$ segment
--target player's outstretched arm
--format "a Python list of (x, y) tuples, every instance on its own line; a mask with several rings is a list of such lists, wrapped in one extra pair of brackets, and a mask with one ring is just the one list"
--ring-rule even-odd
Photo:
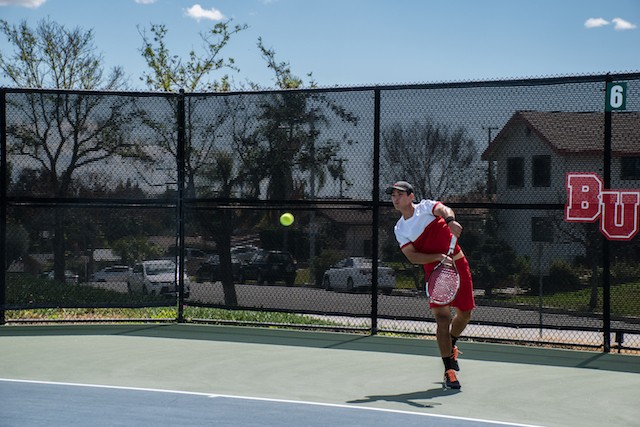
[(453, 209), (441, 203), (439, 203), (434, 210), (434, 214), (442, 217), (447, 223), (453, 235), (459, 238), (462, 232), (463, 228), (459, 222), (455, 218), (455, 213)]

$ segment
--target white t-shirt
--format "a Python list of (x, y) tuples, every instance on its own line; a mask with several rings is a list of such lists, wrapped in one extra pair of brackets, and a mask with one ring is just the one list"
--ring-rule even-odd
[[(447, 253), (452, 235), (448, 226), (442, 217), (434, 215), (433, 210), (442, 202), (430, 200), (421, 200), (421, 202), (414, 205), (414, 213), (412, 217), (405, 220), (404, 217), (400, 217), (394, 228), (394, 233), (401, 249), (411, 243), (417, 251), (423, 253)], [(454, 254), (459, 252), (460, 248), (456, 245)]]

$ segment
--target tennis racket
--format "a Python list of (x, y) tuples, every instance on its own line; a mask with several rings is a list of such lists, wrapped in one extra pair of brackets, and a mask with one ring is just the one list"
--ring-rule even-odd
[(448, 252), (447, 257), (442, 260), (438, 264), (430, 274), (427, 280), (426, 290), (427, 296), (432, 304), (445, 305), (450, 303), (455, 297), (458, 291), (460, 283), (459, 275), (455, 263), (451, 257), (457, 242), (457, 236), (452, 236)]

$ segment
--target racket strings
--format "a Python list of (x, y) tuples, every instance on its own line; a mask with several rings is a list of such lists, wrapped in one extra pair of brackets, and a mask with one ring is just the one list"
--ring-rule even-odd
[(457, 291), (457, 285), (458, 275), (455, 269), (451, 266), (443, 264), (441, 266), (432, 272), (429, 282), (430, 282), (432, 286), (429, 295), (432, 301), (437, 302), (448, 302), (454, 297)]

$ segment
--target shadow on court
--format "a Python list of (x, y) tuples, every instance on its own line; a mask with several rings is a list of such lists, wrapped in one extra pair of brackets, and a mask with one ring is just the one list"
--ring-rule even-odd
[(439, 387), (426, 390), (417, 391), (409, 393), (404, 393), (392, 395), (377, 395), (367, 396), (362, 399), (357, 399), (346, 402), (352, 404), (366, 404), (383, 401), (390, 402), (395, 402), (419, 408), (433, 408), (442, 404), (433, 402), (427, 403), (422, 403), (419, 401), (429, 401), (437, 398), (441, 398), (454, 395), (459, 393), (462, 391), (452, 389), (446, 390), (440, 385)]

